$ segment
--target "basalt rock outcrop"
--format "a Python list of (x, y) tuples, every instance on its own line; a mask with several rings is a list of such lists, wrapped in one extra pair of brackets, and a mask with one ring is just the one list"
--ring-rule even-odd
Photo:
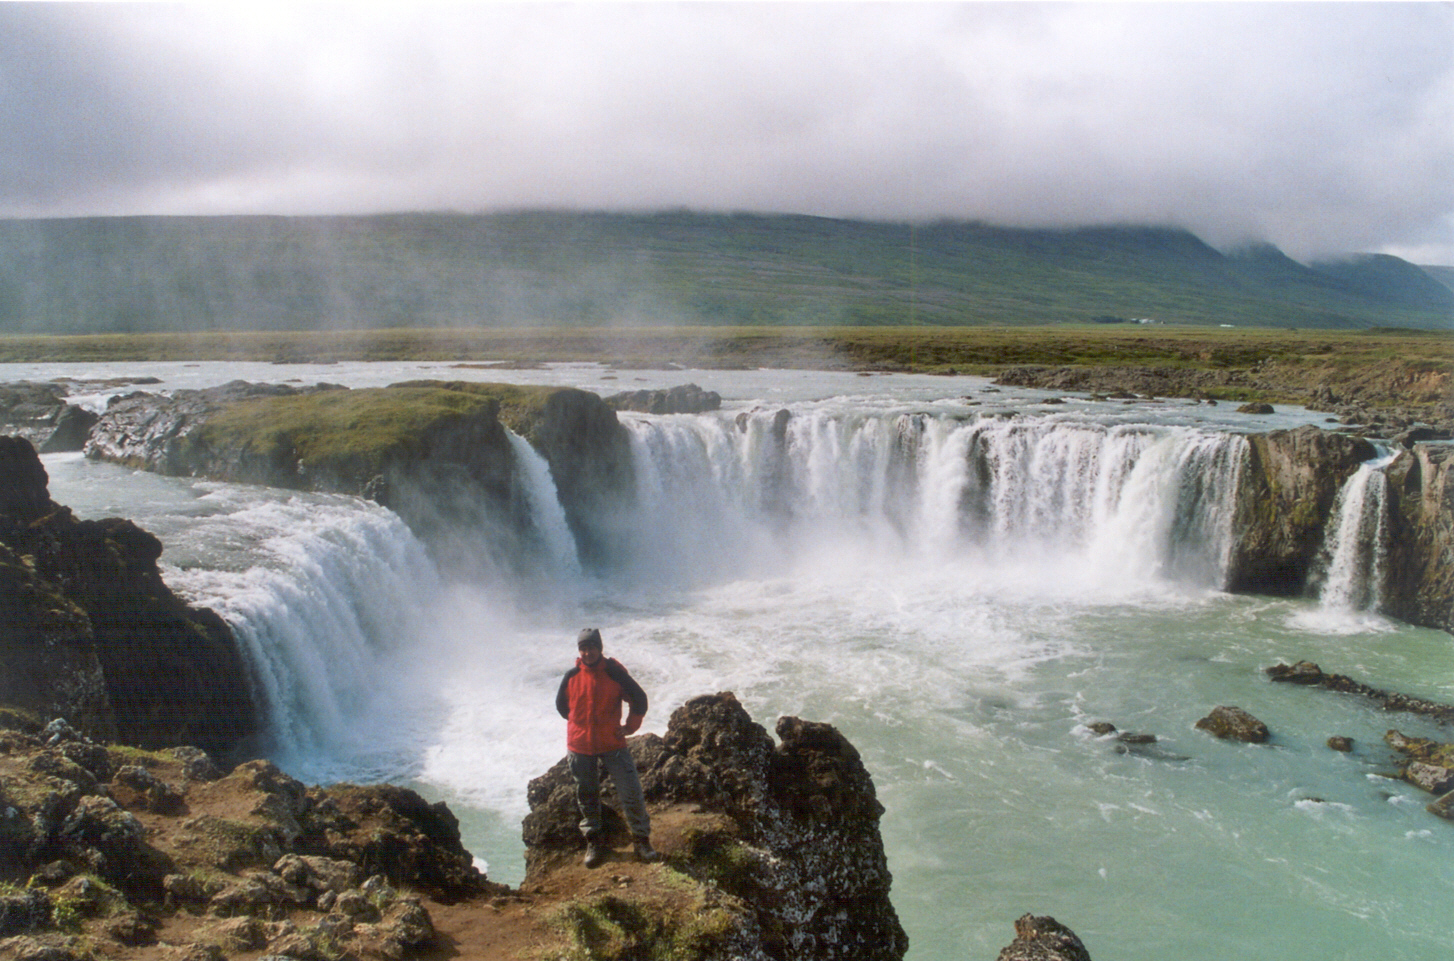
[(1419, 443), (1400, 453), (1384, 470), (1390, 502), (1388, 547), (1383, 611), (1413, 624), (1441, 628), (1454, 634), (1454, 446)]
[(93, 390), (122, 386), (158, 383), (155, 377), (140, 376), (100, 380), (74, 381), (68, 378), (50, 382), (20, 382), (0, 384), (0, 434), (22, 437), (29, 441), (42, 453), (81, 451), (99, 416), (90, 410), (70, 403), (66, 398), (76, 389)]
[[(908, 942), (888, 897), (891, 880), (878, 827), (883, 810), (856, 749), (833, 727), (786, 716), (777, 722), (777, 745), (729, 693), (693, 698), (672, 714), (665, 738), (647, 734), (629, 742), (654, 819), (685, 816), (686, 826), (676, 825), (677, 844), (667, 850), (668, 865), (709, 888), (722, 920), (714, 949), (700, 956), (764, 959), (887, 959), (903, 957)], [(554, 874), (575, 869), (583, 846), (570, 776), (564, 760), (529, 785), (530, 812), (523, 825), (528, 858), (525, 889), (549, 885)], [(608, 840), (623, 843), (626, 831), (610, 791), (605, 794)]]
[(1307, 426), (1290, 430), (1251, 435), (1238, 490), (1234, 528), (1236, 536), (1227, 574), (1227, 588), (1232, 591), (1291, 596), (1303, 594), (1340, 488), (1359, 466), (1376, 455), (1376, 450), (1368, 440), (1324, 431), (1316, 427)]
[(649, 390), (645, 389), (614, 394), (604, 398), (606, 403), (614, 409), (657, 414), (694, 414), (718, 410), (721, 406), (721, 397), (716, 391), (705, 391), (696, 384), (686, 384), (664, 389)]
[[(1332, 514), (1341, 488), (1363, 463), (1377, 457), (1379, 451), (1365, 439), (1305, 426), (1292, 430), (1249, 435), (1247, 460), (1240, 479), (1234, 524), (1236, 538), (1229, 563), (1226, 587), (1233, 591), (1293, 596), (1309, 592), (1318, 556), (1331, 529)], [(1413, 624), (1454, 632), (1454, 446), (1414, 442), (1382, 469), (1386, 496), (1382, 594), (1378, 610)]]
[(526, 435), (548, 461), (559, 499), (576, 542), (579, 558), (587, 569), (600, 568), (619, 550), (631, 519), (629, 509), (635, 498), (635, 478), (629, 434), (612, 409), (598, 395), (578, 389), (562, 388), (549, 393), (533, 430)]
[(444, 804), (430, 804), (413, 791), (387, 785), (307, 787), (265, 761), (248, 761), (225, 775), (195, 747), (153, 752), (121, 749), (85, 738), (59, 719), (41, 730), (0, 729), (0, 880), (18, 887), (0, 889), (0, 958), (76, 959), (97, 957), (219, 958), (262, 953), (297, 958), (403, 959), (438, 946), (437, 933), (426, 905), (493, 896), (508, 890), (485, 879), (461, 844), (457, 821)]
[(217, 752), (228, 751), (257, 730), (258, 721), (244, 664), (230, 629), (213, 611), (186, 606), (164, 583), (157, 565), (163, 546), (154, 536), (122, 518), (82, 521), (48, 496), (48, 476), (32, 445), (21, 437), (0, 437), (0, 701), (54, 716), (66, 716), (88, 733), (143, 746), (196, 744)]

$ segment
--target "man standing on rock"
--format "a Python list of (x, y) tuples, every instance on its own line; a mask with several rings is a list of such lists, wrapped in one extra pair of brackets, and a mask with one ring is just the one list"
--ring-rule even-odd
[[(600, 770), (603, 766), (611, 778), (633, 837), (636, 856), (643, 861), (655, 861), (658, 856), (650, 844), (650, 823), (636, 766), (624, 739), (639, 729), (648, 705), (646, 694), (617, 660), (604, 657), (602, 636), (597, 628), (582, 629), (577, 642), (579, 656), (575, 666), (565, 674), (557, 692), (556, 707), (567, 723), (568, 758), (582, 819), (580, 825), (587, 842), (585, 864), (589, 869), (598, 866), (605, 859), (600, 800)], [(625, 724), (620, 720), (623, 700), (630, 705)]]

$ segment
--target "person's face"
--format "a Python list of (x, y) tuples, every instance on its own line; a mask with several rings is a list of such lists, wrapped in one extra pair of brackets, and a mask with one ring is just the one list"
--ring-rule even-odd
[(595, 645), (580, 645), (578, 649), (579, 654), (584, 664), (589, 667), (593, 667), (603, 659), (603, 647)]

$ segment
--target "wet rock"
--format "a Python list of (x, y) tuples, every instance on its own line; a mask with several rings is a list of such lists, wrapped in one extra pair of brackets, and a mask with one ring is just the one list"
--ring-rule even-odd
[(1090, 955), (1081, 940), (1068, 928), (1049, 916), (1035, 916), (1028, 913), (1015, 921), (1016, 939), (999, 953), (997, 961), (1091, 961)]
[(25, 439), (33, 445), (40, 446), (55, 432), (58, 423), (69, 406), (65, 400), (66, 388), (54, 383), (16, 382), (0, 385), (0, 430)]
[(1349, 753), (1353, 751), (1353, 741), (1350, 737), (1334, 735), (1328, 738), (1326, 744), (1332, 750), (1345, 753)]
[(1249, 436), (1236, 499), (1234, 529), (1239, 533), (1228, 560), (1227, 588), (1232, 591), (1297, 597), (1306, 589), (1308, 573), (1323, 542), (1325, 525), (1342, 484), (1366, 461), (1376, 456), (1376, 448), (1367, 440), (1326, 432), (1313, 425)]
[(1262, 415), (1269, 415), (1275, 413), (1273, 406), (1269, 404), (1261, 402), (1252, 402), (1241, 405), (1237, 409), (1238, 413)]
[(1424, 790), (1441, 795), (1454, 791), (1454, 743), (1441, 743), (1428, 738), (1409, 737), (1396, 730), (1389, 730), (1385, 736), (1385, 741), (1394, 750), (1407, 758), (1398, 774), (1404, 780)]
[(716, 391), (705, 391), (696, 384), (685, 384), (662, 390), (639, 390), (614, 394), (604, 398), (605, 402), (616, 410), (625, 410), (656, 414), (696, 414), (720, 409), (721, 397)]
[(1416, 442), (1411, 449), (1400, 453), (1384, 470), (1390, 504), (1389, 515), (1390, 530), (1382, 612), (1414, 624), (1437, 628), (1454, 633), (1454, 445)]
[(1454, 821), (1454, 792), (1450, 792), (1438, 798), (1425, 807), (1431, 813), (1444, 819)]
[(1404, 770), (1404, 779), (1417, 787), (1434, 794), (1443, 794), (1454, 790), (1454, 768), (1420, 761), (1411, 761)]
[(1233, 706), (1218, 706), (1212, 710), (1210, 714), (1196, 722), (1195, 727), (1221, 739), (1239, 741), (1249, 743), (1264, 743), (1269, 739), (1270, 734), (1265, 724), (1240, 708)]
[(1265, 672), (1272, 681), (1319, 687), (1332, 691), (1357, 695), (1374, 701), (1385, 710), (1412, 713), (1446, 722), (1454, 721), (1454, 706), (1375, 688), (1344, 675), (1324, 673), (1315, 662), (1299, 661), (1292, 665), (1279, 664), (1266, 668)]
[(89, 439), (91, 430), (99, 420), (101, 416), (92, 411), (72, 405), (67, 405), (57, 417), (54, 429), (46, 439), (40, 443), (38, 450), (41, 454), (81, 451)]

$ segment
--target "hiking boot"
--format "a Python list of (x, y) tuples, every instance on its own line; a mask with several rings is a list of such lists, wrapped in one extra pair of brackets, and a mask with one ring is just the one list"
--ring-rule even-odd
[(598, 868), (606, 858), (606, 847), (602, 842), (601, 832), (593, 832), (586, 836), (586, 868)]
[(584, 866), (587, 868), (594, 868), (602, 864), (606, 856), (606, 850), (604, 846), (595, 841), (588, 841), (584, 858)]
[(661, 857), (652, 847), (649, 838), (643, 837), (638, 837), (634, 839), (634, 849), (638, 860), (648, 863), (656, 861)]

